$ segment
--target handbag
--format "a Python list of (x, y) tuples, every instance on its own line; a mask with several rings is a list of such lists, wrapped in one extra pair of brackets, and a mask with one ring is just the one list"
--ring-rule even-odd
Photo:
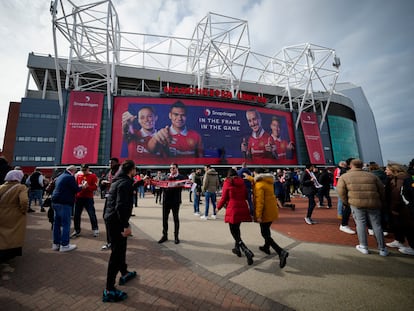
[(51, 197), (50, 196), (46, 198), (43, 203), (43, 207), (51, 207), (52, 203)]

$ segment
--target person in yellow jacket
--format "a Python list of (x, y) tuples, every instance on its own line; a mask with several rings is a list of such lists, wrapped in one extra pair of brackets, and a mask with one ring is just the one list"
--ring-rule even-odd
[(271, 173), (265, 172), (264, 168), (257, 168), (254, 172), (254, 178), (246, 174), (245, 178), (249, 179), (253, 184), (253, 192), (254, 214), (255, 221), (260, 224), (261, 234), (265, 242), (264, 246), (258, 247), (261, 251), (267, 254), (270, 254), (270, 246), (274, 249), (279, 256), (279, 265), (281, 269), (286, 265), (286, 261), (289, 253), (280, 247), (272, 238), (270, 228), (273, 221), (278, 219), (279, 209), (274, 191), (274, 177)]

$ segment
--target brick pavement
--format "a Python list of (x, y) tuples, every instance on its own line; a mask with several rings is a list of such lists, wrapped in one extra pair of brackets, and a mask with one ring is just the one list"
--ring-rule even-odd
[(124, 302), (113, 304), (101, 302), (102, 291), (105, 285), (107, 264), (109, 252), (100, 250), (105, 238), (104, 226), (102, 219), (102, 201), (97, 199), (97, 213), (101, 234), (97, 239), (92, 236), (86, 211), (82, 217), (82, 236), (70, 242), (78, 244), (78, 249), (67, 254), (51, 251), (51, 229), (45, 213), (39, 212), (28, 214), (28, 220), (25, 245), (23, 249), (23, 256), (15, 259), (12, 265), (16, 270), (12, 273), (8, 273), (10, 280), (0, 280), (0, 310), (6, 310), (292, 310), (286, 307), (227, 280), (211, 273), (172, 251), (160, 246), (135, 227), (136, 236), (128, 240), (127, 261), (130, 267), (137, 270), (140, 277), (121, 287), (130, 295)]

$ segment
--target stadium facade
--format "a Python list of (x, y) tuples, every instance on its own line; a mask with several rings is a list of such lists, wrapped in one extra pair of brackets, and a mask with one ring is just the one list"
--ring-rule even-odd
[[(53, 1), (50, 8), (54, 26), (55, 51), (50, 55), (29, 54), (26, 93), (20, 103), (11, 103), (3, 152), (13, 165), (39, 167), (87, 163), (94, 165), (107, 165), (109, 157), (132, 158), (142, 167), (164, 168), (174, 161), (189, 168), (208, 163), (221, 167), (237, 165), (246, 161), (251, 166), (285, 167), (303, 165), (307, 163), (331, 166), (351, 156), (383, 164), (374, 117), (361, 88), (351, 84), (337, 83), (341, 61), (333, 49), (307, 43), (285, 48), (272, 56), (251, 52), (247, 21), (210, 13), (196, 25), (192, 38), (184, 38), (123, 32), (119, 28), (118, 16), (111, 1), (102, 1), (77, 7), (73, 1)], [(170, 107), (178, 102), (186, 107), (185, 123), (189, 133), (193, 131), (201, 141), (198, 151), (181, 150), (181, 143), (193, 145), (196, 138), (187, 136), (171, 139), (178, 145), (147, 151), (142, 136), (140, 144), (137, 140), (142, 126), (138, 121), (138, 112), (143, 108), (150, 108), (156, 116), (155, 128), (159, 130), (171, 124)], [(247, 119), (248, 111), (256, 111), (263, 130), (269, 138), (272, 130), (271, 123), (276, 119), (279, 125), (279, 140), (253, 140), (251, 124)], [(63, 41), (69, 42), (69, 57), (59, 57), (58, 45)], [(273, 156), (267, 156), (257, 151), (263, 147), (264, 154), (270, 150)], [(34, 82), (35, 88), (29, 88), (29, 81)], [(57, 12), (71, 12), (60, 16)]]

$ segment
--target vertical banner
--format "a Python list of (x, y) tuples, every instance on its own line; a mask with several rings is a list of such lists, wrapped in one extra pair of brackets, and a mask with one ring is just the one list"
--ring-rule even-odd
[(100, 130), (104, 97), (103, 93), (86, 92), (72, 91), (70, 95), (67, 119), (62, 156), (62, 164), (77, 164), (86, 163), (95, 164), (98, 160), (98, 153)]
[(325, 160), (324, 155), (319, 128), (318, 126), (317, 117), (315, 113), (302, 112), (300, 116), (304, 137), (306, 144), (309, 157), (311, 164), (325, 164)]

